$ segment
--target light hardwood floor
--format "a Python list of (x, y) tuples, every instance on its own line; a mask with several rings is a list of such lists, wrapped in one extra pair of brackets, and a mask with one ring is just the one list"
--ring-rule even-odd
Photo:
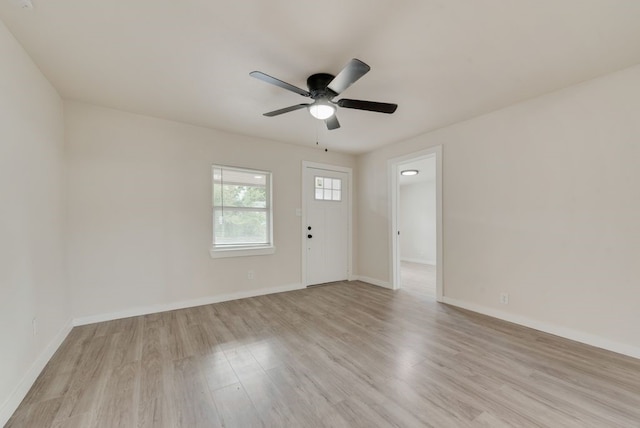
[(405, 261), (402, 261), (400, 267), (400, 288), (413, 294), (435, 299), (436, 295), (436, 267), (432, 265), (423, 264)]
[(7, 427), (307, 427), (324, 426), (347, 427), (425, 426), (442, 427), (636, 427), (640, 426), (640, 361), (447, 306), (406, 290), (392, 291), (356, 282), (340, 283), (296, 291), (138, 317), (74, 328), (9, 422)]

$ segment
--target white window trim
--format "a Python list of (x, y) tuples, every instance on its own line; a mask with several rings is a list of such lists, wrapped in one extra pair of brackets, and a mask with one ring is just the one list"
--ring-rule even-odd
[(231, 257), (252, 256), (266, 255), (275, 253), (276, 247), (272, 245), (267, 246), (255, 247), (248, 247), (244, 246), (237, 248), (217, 248), (217, 249), (212, 246), (210, 249), (210, 254), (211, 258), (227, 258)]
[[(232, 169), (242, 171), (248, 171), (265, 174), (269, 176), (269, 216), (268, 232), (271, 239), (271, 244), (242, 245), (223, 247), (215, 247), (213, 237), (214, 232), (212, 229), (212, 242), (209, 251), (210, 257), (214, 259), (219, 258), (242, 257), (247, 256), (257, 256), (273, 254), (277, 251), (274, 244), (273, 223), (273, 198), (272, 194), (273, 186), (273, 174), (269, 171), (255, 169), (247, 167), (237, 167), (218, 164), (212, 164), (212, 179), (213, 177), (213, 168), (219, 168)], [(214, 207), (212, 203), (212, 215), (213, 217)]]

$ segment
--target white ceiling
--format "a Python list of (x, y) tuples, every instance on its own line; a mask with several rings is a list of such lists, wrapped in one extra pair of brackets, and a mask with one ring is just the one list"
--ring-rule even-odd
[[(317, 133), (321, 145), (333, 150), (360, 153), (607, 73), (640, 63), (640, 2), (633, 0), (409, 0), (397, 1), (345, 0), (252, 0), (238, 1), (200, 0), (33, 0), (35, 10), (20, 10), (12, 0), (0, 0), (0, 17), (63, 97), (238, 133), (310, 146), (315, 145)], [(344, 97), (396, 103), (400, 106), (394, 115), (339, 109), (338, 116), (343, 128), (330, 132), (304, 109), (268, 119), (261, 113), (303, 102), (308, 99), (249, 77), (250, 71), (259, 70), (304, 89), (307, 76), (320, 71), (335, 74), (354, 56), (369, 64), (372, 70), (344, 93)]]

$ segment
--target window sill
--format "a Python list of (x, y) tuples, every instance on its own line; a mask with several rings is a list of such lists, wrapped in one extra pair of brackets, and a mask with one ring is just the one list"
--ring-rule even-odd
[(232, 257), (255, 256), (273, 254), (275, 253), (275, 246), (270, 246), (266, 247), (252, 247), (220, 249), (210, 248), (210, 254), (211, 258), (227, 258)]

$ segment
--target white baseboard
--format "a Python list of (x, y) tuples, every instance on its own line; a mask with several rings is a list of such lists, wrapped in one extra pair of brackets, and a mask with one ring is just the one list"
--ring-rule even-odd
[(20, 404), (44, 368), (70, 332), (72, 328), (72, 321), (68, 320), (65, 324), (45, 348), (31, 366), (27, 372), (22, 378), (14, 390), (0, 407), (0, 426), (4, 426), (8, 421)]
[(603, 337), (572, 329), (528, 318), (523, 316), (505, 312), (473, 303), (463, 301), (447, 297), (443, 297), (443, 303), (458, 307), (520, 325), (561, 337), (624, 355), (640, 359), (640, 347), (613, 341)]
[(353, 276), (354, 280), (358, 280), (373, 285), (389, 289), (393, 289), (392, 285), (388, 282), (368, 277), (364, 276)]
[(187, 308), (252, 297), (283, 292), (298, 290), (305, 288), (302, 284), (292, 284), (290, 285), (264, 288), (253, 290), (210, 296), (189, 300), (170, 303), (131, 308), (120, 311), (109, 313), (81, 317), (73, 319), (73, 325), (78, 326), (100, 322), (149, 314)]
[(426, 265), (436, 266), (436, 261), (434, 260), (423, 259), (405, 258), (401, 258), (401, 261)]

